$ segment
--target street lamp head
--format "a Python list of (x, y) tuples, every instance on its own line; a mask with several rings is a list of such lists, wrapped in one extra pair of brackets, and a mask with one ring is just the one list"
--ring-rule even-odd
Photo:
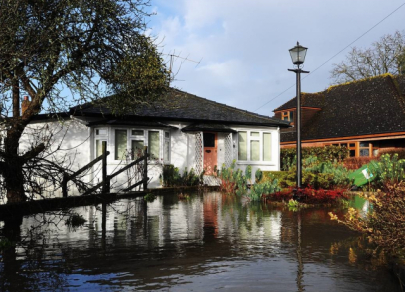
[(299, 42), (297, 42), (297, 45), (291, 49), (289, 50), (290, 54), (293, 64), (298, 65), (298, 66), (304, 63), (306, 54), (308, 48), (299, 45)]

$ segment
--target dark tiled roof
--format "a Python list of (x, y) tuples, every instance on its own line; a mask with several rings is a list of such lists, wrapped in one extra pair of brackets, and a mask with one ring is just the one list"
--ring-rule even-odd
[(123, 119), (102, 119), (95, 121), (89, 122), (85, 125), (89, 126), (108, 125), (127, 125), (134, 126), (149, 127), (170, 128), (177, 129), (179, 128), (169, 125), (156, 121), (146, 121)]
[[(392, 133), (405, 131), (405, 97), (402, 90), (405, 88), (405, 75), (394, 77), (390, 75), (383, 75), (332, 87), (327, 90), (319, 94), (319, 96), (324, 96), (323, 100), (322, 109), (314, 115), (310, 121), (308, 121), (302, 129), (302, 140), (308, 140), (355, 136), (362, 135)], [(296, 139), (295, 134), (283, 133), (281, 136), (281, 142), (293, 141)]]
[(405, 75), (398, 75), (400, 76), (396, 76), (395, 79), (396, 84), (398, 87), (398, 89), (402, 95), (403, 96), (405, 96)]
[[(211, 123), (225, 123), (230, 124), (253, 125), (272, 126), (289, 127), (288, 123), (275, 118), (260, 115), (232, 107), (209, 100), (200, 97), (175, 89), (170, 89), (168, 93), (158, 101), (153, 102), (149, 105), (142, 104), (136, 106), (136, 110), (132, 113), (127, 114), (125, 118), (134, 119), (138, 118), (141, 119), (148, 118), (146, 119), (172, 120)], [(72, 108), (71, 113), (75, 115), (94, 116), (112, 116), (111, 111), (106, 107), (89, 103)]]
[(237, 131), (225, 125), (221, 124), (217, 124), (197, 123), (193, 123), (186, 127), (182, 128), (182, 131), (185, 132), (205, 131), (222, 132), (230, 133), (234, 133), (237, 132)]
[[(324, 104), (324, 95), (323, 91), (318, 93), (301, 93), (301, 106), (304, 107), (318, 108), (322, 108)], [(293, 98), (281, 106), (275, 109), (274, 111), (286, 110), (289, 109), (296, 108), (296, 98)]]

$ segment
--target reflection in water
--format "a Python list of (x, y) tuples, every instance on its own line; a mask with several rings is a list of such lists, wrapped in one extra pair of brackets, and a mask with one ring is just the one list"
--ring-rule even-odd
[(297, 288), (299, 292), (303, 291), (305, 290), (303, 286), (303, 272), (304, 268), (303, 264), (302, 253), (301, 241), (302, 237), (301, 228), (302, 228), (301, 215), (301, 211), (300, 209), (297, 213), (297, 263), (298, 261), (297, 276), (296, 280), (297, 282)]
[(241, 291), (400, 291), (399, 285), (384, 268), (373, 265), (352, 243), (356, 236), (345, 228), (329, 220), (328, 209), (307, 209), (295, 213), (264, 204), (243, 203), (237, 198), (216, 193), (202, 195), (191, 195), (189, 200), (179, 201), (176, 195), (159, 197), (151, 204), (138, 199), (126, 200), (109, 205), (92, 206), (76, 209), (87, 221), (84, 227), (72, 231), (65, 225), (63, 215), (50, 213), (45, 216), (31, 216), (13, 224), (6, 221), (1, 230), (1, 236), (12, 237), (17, 246), (0, 252), (0, 291), (56, 291), (83, 290), (130, 291), (137, 290), (160, 291), (212, 291), (216, 290)]

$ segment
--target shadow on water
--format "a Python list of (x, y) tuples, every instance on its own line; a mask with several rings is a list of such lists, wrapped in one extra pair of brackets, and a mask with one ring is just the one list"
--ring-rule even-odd
[(354, 233), (330, 220), (328, 214), (329, 210), (341, 214), (343, 210), (326, 208), (306, 209), (295, 212), (261, 203), (249, 203), (234, 197), (214, 192), (202, 195), (195, 194), (181, 201), (176, 195), (158, 197), (153, 203), (147, 203), (140, 199), (123, 200), (112, 204), (77, 208), (73, 210), (87, 220), (83, 227), (71, 228), (65, 225), (67, 212), (41, 214), (4, 222), (0, 227), (1, 239), (8, 238), (14, 246), (0, 250), (0, 291), (100, 291), (131, 291), (135, 289), (147, 291), (374, 291), (401, 291), (397, 281), (385, 267), (361, 252), (363, 241)]

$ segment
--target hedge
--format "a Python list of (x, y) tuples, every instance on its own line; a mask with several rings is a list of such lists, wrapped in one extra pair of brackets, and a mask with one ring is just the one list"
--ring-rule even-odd
[[(349, 154), (349, 150), (344, 146), (326, 146), (322, 147), (302, 147), (302, 160), (310, 156), (316, 156), (320, 162), (326, 161), (330, 161), (332, 162), (336, 160), (340, 162), (344, 160)], [(291, 165), (296, 165), (296, 148), (282, 148), (280, 155), (280, 166), (282, 170), (288, 170)]]

